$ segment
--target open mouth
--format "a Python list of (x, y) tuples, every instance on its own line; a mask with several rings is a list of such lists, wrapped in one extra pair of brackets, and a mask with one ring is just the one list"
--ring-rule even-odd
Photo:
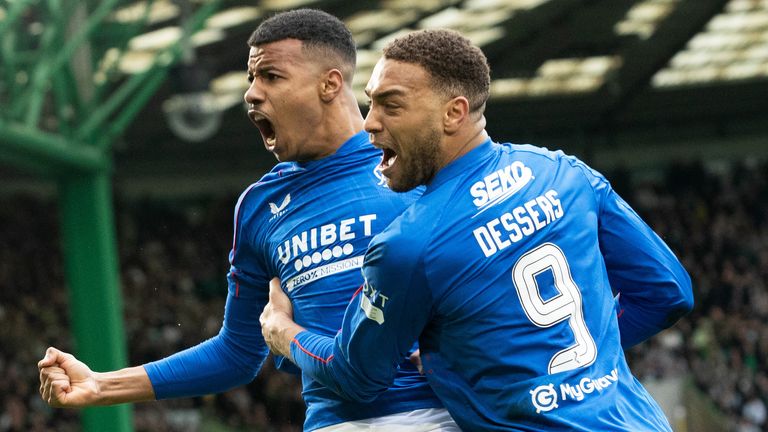
[(253, 112), (249, 112), (249, 116), (254, 124), (259, 130), (265, 143), (270, 147), (272, 147), (275, 145), (276, 137), (275, 131), (271, 121), (262, 115), (258, 113)]
[(394, 164), (397, 158), (397, 154), (394, 150), (387, 148), (382, 148), (382, 160), (380, 166), (382, 170), (389, 168)]

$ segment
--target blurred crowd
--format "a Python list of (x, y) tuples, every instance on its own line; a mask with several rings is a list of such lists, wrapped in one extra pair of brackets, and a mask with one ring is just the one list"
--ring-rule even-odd
[(733, 165), (723, 165), (705, 168), (701, 163), (676, 164), (668, 167), (662, 181), (636, 185), (626, 195), (644, 218), (668, 243), (681, 259), (692, 277), (696, 304), (694, 311), (671, 330), (630, 351), (633, 371), (638, 378), (656, 378), (689, 372), (695, 383), (727, 417), (729, 431), (752, 432), (768, 430), (767, 414), (768, 392), (768, 264), (768, 162), (752, 159)]
[[(208, 202), (178, 203), (137, 202), (116, 204), (116, 225), (125, 313), (125, 327), (130, 365), (136, 365), (155, 360), (214, 336), (221, 326), (227, 289), (225, 276), (228, 269), (227, 255), (231, 246), (232, 217), (236, 196)], [(39, 397), (37, 363), (49, 344), (72, 352), (73, 342), (69, 329), (68, 293), (64, 278), (56, 202), (49, 200), (15, 197), (4, 199), (0, 211), (0, 377), (0, 432), (79, 431), (79, 413), (75, 410), (51, 410)], [(153, 432), (218, 430), (287, 432), (301, 430), (304, 414), (299, 377), (275, 371), (273, 362), (268, 359), (258, 377), (251, 384), (219, 395), (137, 404), (134, 409), (136, 430)]]
[[(605, 172), (616, 188), (677, 253), (692, 276), (696, 298), (696, 310), (673, 328), (628, 352), (633, 372), (640, 380), (688, 375), (728, 418), (730, 430), (744, 432), (767, 430), (768, 374), (768, 238), (768, 163), (748, 160), (735, 166), (705, 167), (701, 163), (673, 164), (659, 175), (636, 178), (631, 174)], [(217, 334), (221, 323), (226, 290), (227, 255), (231, 246), (232, 212), (236, 197), (206, 201), (116, 203), (116, 219), (129, 363), (133, 365), (155, 360)], [(0, 212), (0, 377), (0, 431), (79, 431), (79, 413), (75, 410), (51, 410), (39, 399), (36, 363), (50, 344), (71, 351), (73, 343), (69, 329), (68, 293), (64, 279), (56, 200), (4, 196)], [(135, 405), (136, 431), (202, 431), (208, 418), (234, 431), (299, 431), (304, 418), (298, 377), (276, 372), (270, 359), (253, 384), (218, 395)]]

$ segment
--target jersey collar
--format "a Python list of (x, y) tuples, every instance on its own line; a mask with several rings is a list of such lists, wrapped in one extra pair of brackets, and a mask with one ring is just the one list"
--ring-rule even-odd
[(369, 135), (366, 131), (361, 131), (352, 136), (337, 149), (335, 153), (321, 159), (303, 162), (292, 162), (298, 169), (310, 169), (318, 165), (324, 164), (328, 162), (344, 156), (353, 152), (365, 145), (370, 145), (369, 139)]
[(490, 137), (488, 139), (461, 157), (453, 161), (441, 169), (427, 186), (427, 192), (437, 188), (444, 183), (453, 178), (463, 173), (480, 164), (487, 158), (491, 157), (495, 152), (495, 144)]

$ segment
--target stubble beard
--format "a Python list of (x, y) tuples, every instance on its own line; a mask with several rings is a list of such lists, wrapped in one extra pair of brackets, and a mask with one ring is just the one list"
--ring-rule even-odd
[(429, 183), (437, 172), (440, 149), (441, 132), (435, 128), (429, 128), (419, 135), (413, 138), (409, 146), (412, 150), (407, 159), (399, 161), (403, 164), (400, 170), (400, 175), (393, 178), (388, 178), (388, 185), (390, 189), (396, 192), (407, 192), (419, 186)]

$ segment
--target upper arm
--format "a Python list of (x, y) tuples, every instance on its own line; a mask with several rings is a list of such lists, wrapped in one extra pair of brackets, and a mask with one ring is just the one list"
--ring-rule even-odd
[(389, 365), (380, 364), (379, 367), (392, 369), (392, 364), (398, 364), (408, 355), (430, 316), (432, 299), (425, 275), (423, 258), (419, 246), (405, 242), (400, 239), (394, 239), (390, 241), (374, 243), (368, 251), (363, 268), (364, 284), (359, 296), (354, 301), (348, 312), (352, 312), (352, 319), (344, 322), (349, 328), (343, 327), (341, 347), (348, 350), (354, 347), (368, 344), (381, 346), (381, 354), (388, 359)]
[(360, 292), (349, 304), (342, 323), (342, 328), (335, 338), (329, 338), (306, 332), (300, 333), (290, 348), (294, 359), (304, 372), (345, 398), (360, 401), (369, 401), (390, 387), (398, 370), (398, 365), (403, 362), (427, 321), (431, 308), (431, 297), (424, 277), (423, 264), (419, 257), (418, 247), (406, 246), (398, 241), (384, 242), (374, 240), (366, 255), (363, 271), (365, 282)]

